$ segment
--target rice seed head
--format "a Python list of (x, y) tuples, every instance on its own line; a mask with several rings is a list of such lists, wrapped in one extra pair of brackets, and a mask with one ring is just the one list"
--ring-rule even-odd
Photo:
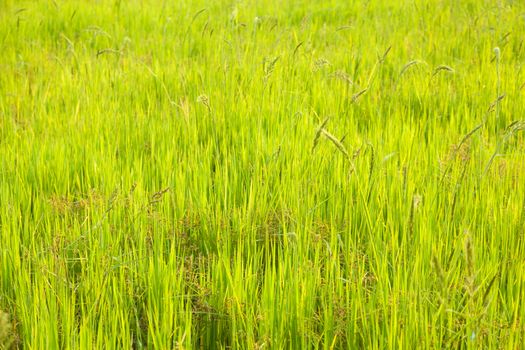
[(323, 58), (319, 58), (314, 62), (314, 66), (313, 71), (318, 71), (330, 65), (330, 62), (327, 60)]
[(332, 79), (333, 78), (338, 79), (344, 82), (348, 83), (348, 85), (352, 85), (354, 84), (350, 77), (345, 71), (341, 70), (338, 70), (331, 74)]
[(467, 274), (469, 278), (473, 278), (474, 274), (474, 253), (471, 234), (468, 230), (465, 230), (465, 240), (464, 245), (465, 261), (467, 269)]
[(413, 197), (413, 204), (414, 210), (417, 210), (420, 206), (422, 202), (423, 198), (420, 194), (415, 194)]
[(9, 314), (5, 312), (0, 310), (0, 349), (9, 349), (14, 342), (13, 333), (13, 327), (10, 318)]
[(277, 57), (269, 58), (265, 57), (263, 61), (263, 65), (264, 77), (265, 80), (268, 79), (273, 72), (275, 68), (276, 64), (279, 59), (279, 56), (275, 56)]
[(378, 57), (378, 60), (381, 65), (385, 60), (390, 51), (391, 51), (392, 47), (393, 46), (389, 46), (382, 55)]
[(443, 71), (451, 73), (455, 73), (455, 71), (452, 67), (445, 65), (438, 65), (434, 70), (433, 76), (437, 75), (438, 73)]
[(506, 94), (503, 94), (499, 96), (490, 104), (488, 110), (487, 108), (487, 113), (490, 113), (494, 111), (498, 103), (505, 98)]
[(359, 97), (366, 93), (368, 91), (368, 87), (358, 92), (352, 96), (352, 103), (355, 103)]
[(314, 150), (318, 143), (318, 141), (322, 132), (322, 131), (327, 124), (329, 120), (329, 117), (327, 117), (318, 128), (315, 135), (313, 144), (312, 151)]
[(499, 276), (501, 268), (500, 267), (488, 284), (483, 295), (482, 299), (482, 303), (485, 309), (487, 309), (489, 305), (490, 301), (489, 297), (490, 293), (491, 290)]
[(202, 104), (209, 110), (207, 111), (211, 111), (211, 107), (209, 98), (207, 95), (203, 94), (202, 94), (197, 97), (197, 102)]
[(494, 50), (495, 56), (497, 61), (499, 62), (501, 54), (501, 51), (499, 47), (495, 47)]
[(348, 160), (350, 160), (350, 157), (346, 149), (342, 143), (333, 135), (323, 128), (321, 131), (325, 137), (326, 137), (335, 145), (337, 149), (343, 153)]
[(412, 60), (404, 65), (401, 70), (399, 74), (401, 77), (410, 67), (415, 66), (421, 63), (421, 61), (417, 60)]
[(432, 264), (438, 278), (440, 285), (444, 287), (445, 285), (445, 279), (443, 270), (440, 264), (436, 255), (434, 254), (432, 258)]

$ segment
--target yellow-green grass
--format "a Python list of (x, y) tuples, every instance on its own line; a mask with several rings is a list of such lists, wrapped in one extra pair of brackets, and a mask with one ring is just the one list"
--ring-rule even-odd
[(2, 1), (0, 8), (0, 345), (28, 349), (174, 348), (309, 349), (520, 348), (525, 341), (525, 140), (522, 132), (525, 107), (525, 4), (521, 1), (389, 1), (274, 1)]

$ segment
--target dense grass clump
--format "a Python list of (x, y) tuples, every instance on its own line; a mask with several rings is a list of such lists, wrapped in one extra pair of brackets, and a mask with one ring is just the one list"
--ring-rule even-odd
[(520, 348), (525, 341), (525, 72), (525, 3), (521, 1), (395, 1), (383, 0), (361, 1), (152, 1), (2, 1), (0, 8), (0, 348), (53, 349), (170, 349), (174, 348), (313, 349)]

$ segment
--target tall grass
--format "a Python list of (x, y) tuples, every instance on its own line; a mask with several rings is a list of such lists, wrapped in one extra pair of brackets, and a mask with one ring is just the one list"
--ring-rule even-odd
[(520, 348), (524, 342), (525, 247), (523, 237), (525, 222), (523, 46), (525, 5), (518, 1), (502, 1), (497, 8), (489, 1), (270, 1), (17, 1), (0, 1), (0, 344), (5, 348), (51, 349), (64, 348), (160, 348), (311, 349)]

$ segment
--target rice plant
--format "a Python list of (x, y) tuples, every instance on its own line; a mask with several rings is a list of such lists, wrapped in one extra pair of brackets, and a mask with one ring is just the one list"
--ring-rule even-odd
[(525, 344), (525, 194), (524, 1), (342, 1), (236, 1), (2, 0), (0, 12), (0, 349), (515, 349)]

